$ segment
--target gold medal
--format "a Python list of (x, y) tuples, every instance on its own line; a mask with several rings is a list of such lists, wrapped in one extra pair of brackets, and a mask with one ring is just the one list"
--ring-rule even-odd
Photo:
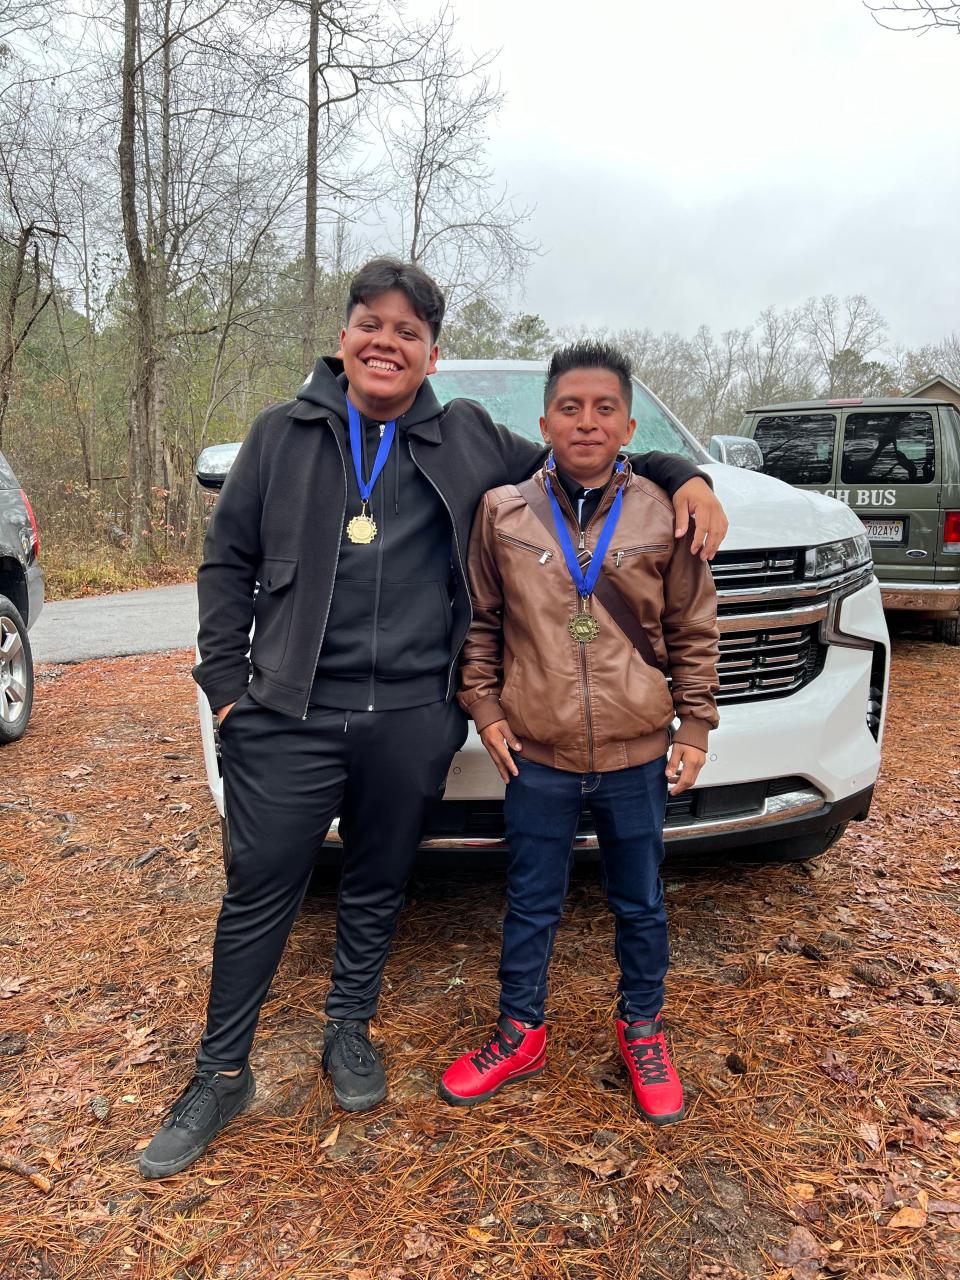
[(347, 525), (346, 532), (348, 538), (352, 543), (365, 545), (373, 542), (377, 534), (377, 526), (373, 519), (367, 515), (364, 508), (361, 513), (350, 520)]
[(595, 617), (590, 613), (583, 611), (572, 616), (569, 620), (567, 626), (569, 632), (574, 640), (584, 644), (592, 642), (599, 635), (600, 626)]

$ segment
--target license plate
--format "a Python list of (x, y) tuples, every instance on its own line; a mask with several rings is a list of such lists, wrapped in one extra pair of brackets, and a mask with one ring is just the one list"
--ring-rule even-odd
[(884, 543), (898, 543), (903, 541), (904, 523), (903, 519), (874, 519), (861, 517), (867, 536), (871, 542)]

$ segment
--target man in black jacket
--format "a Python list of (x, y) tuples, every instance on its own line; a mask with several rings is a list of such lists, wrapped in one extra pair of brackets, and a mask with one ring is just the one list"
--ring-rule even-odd
[[(198, 577), (201, 661), (193, 673), (220, 719), (225, 802), (231, 858), (216, 935), (206, 1030), (198, 1053), (196, 1074), (139, 1160), (145, 1177), (163, 1177), (187, 1167), (254, 1094), (254, 1080), (247, 1060), (259, 1015), (331, 820), (339, 814), (344, 856), (323, 1059), (337, 1102), (347, 1110), (366, 1110), (387, 1094), (384, 1067), (367, 1034), (428, 802), (437, 795), (465, 732), (465, 720), (452, 697), (457, 660), (472, 617), (463, 561), (475, 508), (486, 489), (527, 478), (544, 460), (543, 448), (498, 426), (479, 405), (461, 399), (441, 407), (425, 377), (435, 369), (445, 300), (434, 282), (419, 269), (388, 258), (367, 263), (352, 282), (338, 359), (320, 360), (295, 399), (260, 413), (234, 462), (209, 527)], [(679, 537), (696, 515), (695, 552), (710, 557), (727, 531), (722, 509), (696, 467), (672, 455), (650, 454), (633, 459), (633, 466), (673, 494)]]

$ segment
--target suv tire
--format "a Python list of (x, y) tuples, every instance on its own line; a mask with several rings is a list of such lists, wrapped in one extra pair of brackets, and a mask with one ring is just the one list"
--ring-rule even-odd
[(806, 861), (823, 853), (838, 841), (846, 831), (847, 823), (843, 822), (828, 828), (820, 833), (772, 841), (764, 846), (757, 846), (757, 860), (766, 863)]
[(960, 646), (960, 614), (952, 617), (939, 619), (935, 622), (934, 631), (936, 639), (945, 644), (952, 646)]
[(34, 679), (32, 653), (25, 622), (17, 609), (7, 597), (0, 595), (0, 746), (7, 745), (21, 738), (26, 730), (32, 707), (34, 688)]

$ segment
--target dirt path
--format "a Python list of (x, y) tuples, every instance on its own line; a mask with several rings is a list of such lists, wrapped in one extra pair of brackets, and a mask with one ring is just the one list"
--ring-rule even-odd
[(437, 1072), (490, 1022), (503, 887), (499, 875), (420, 876), (392, 956), (376, 1037), (387, 1046), (390, 1100), (362, 1117), (338, 1114), (318, 1071), (322, 1005), (332, 945), (334, 895), (328, 886), (309, 898), (263, 1016), (253, 1064), (260, 1087), (249, 1121), (232, 1127), (200, 1163), (176, 1179), (145, 1185), (135, 1171), (136, 1150), (188, 1076), (202, 1016), (221, 877), (218, 834), (202, 774), (187, 653), (42, 669), (31, 733), (0, 759), (0, 1268), (4, 1280), (198, 1280), (202, 1277), (391, 1280), (679, 1278), (960, 1277), (960, 811), (959, 651), (905, 642), (896, 651), (882, 781), (873, 814), (816, 864), (780, 867), (672, 864), (666, 874), (674, 953), (668, 997), (674, 1049), (688, 1089), (689, 1119), (662, 1133), (641, 1124), (631, 1111), (612, 1043), (612, 932), (593, 870), (578, 872), (554, 962), (547, 1073), (471, 1114), (444, 1107), (434, 1094)]

